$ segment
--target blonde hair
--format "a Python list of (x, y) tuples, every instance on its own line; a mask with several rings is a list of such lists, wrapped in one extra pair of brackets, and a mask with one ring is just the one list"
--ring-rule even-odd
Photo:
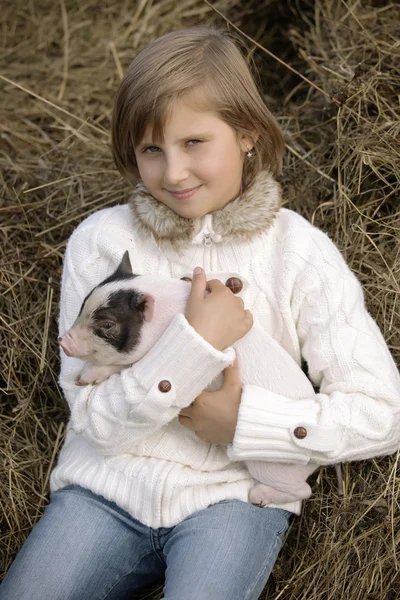
[(254, 156), (244, 161), (243, 178), (245, 185), (250, 185), (259, 171), (266, 170), (274, 176), (281, 172), (284, 143), (280, 127), (266, 106), (248, 66), (238, 46), (241, 40), (226, 32), (210, 26), (199, 26), (172, 32), (159, 37), (142, 50), (131, 63), (121, 82), (115, 98), (112, 127), (112, 148), (114, 160), (119, 171), (135, 184), (140, 178), (135, 155), (134, 147), (141, 143), (148, 125), (152, 125), (153, 140), (157, 143), (163, 143), (164, 123), (175, 100), (186, 98), (194, 109), (216, 112), (222, 120), (235, 130), (238, 138), (241, 133), (252, 138), (255, 130), (260, 134), (253, 148)]

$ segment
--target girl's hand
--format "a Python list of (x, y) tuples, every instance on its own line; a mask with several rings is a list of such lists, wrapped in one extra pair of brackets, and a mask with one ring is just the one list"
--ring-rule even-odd
[(224, 381), (222, 387), (217, 392), (202, 392), (195, 400), (192, 405), (182, 410), (178, 418), (180, 423), (189, 429), (193, 430), (198, 438), (205, 442), (225, 446), (232, 442), (234, 437), (237, 422), (242, 390), (241, 382), (239, 377), (238, 360), (236, 359), (233, 365), (224, 369)]
[[(244, 336), (251, 328), (253, 324), (253, 317), (249, 310), (245, 310), (243, 300), (232, 293), (230, 289), (218, 280), (211, 280), (207, 282), (205, 273), (202, 268), (199, 274), (193, 274), (191, 293), (187, 302), (185, 316), (190, 325), (207, 341), (218, 350), (223, 350)], [(204, 294), (207, 290), (210, 294)]]

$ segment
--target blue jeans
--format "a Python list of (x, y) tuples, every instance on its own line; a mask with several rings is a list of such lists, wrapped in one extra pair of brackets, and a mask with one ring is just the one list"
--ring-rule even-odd
[(257, 600), (269, 576), (281, 546), (291, 513), (283, 509), (260, 508), (238, 500), (223, 501), (192, 514), (174, 527), (155, 529), (143, 525), (113, 503), (78, 486), (72, 485), (53, 493), (42, 517), (33, 529), (9, 570), (0, 588), (0, 600), (129, 600), (136, 591), (165, 577), (164, 600)]

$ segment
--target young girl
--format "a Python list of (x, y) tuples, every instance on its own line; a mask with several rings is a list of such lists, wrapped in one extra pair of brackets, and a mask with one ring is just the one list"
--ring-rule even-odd
[[(300, 503), (262, 508), (248, 503), (248, 492), (254, 483), (244, 465), (244, 460), (328, 464), (389, 454), (399, 447), (400, 379), (394, 363), (378, 328), (365, 308), (361, 287), (328, 237), (294, 212), (280, 207), (280, 189), (274, 178), (280, 171), (284, 144), (279, 127), (264, 104), (239, 49), (227, 34), (204, 26), (166, 34), (146, 47), (130, 65), (117, 93), (113, 123), (113, 152), (118, 169), (136, 185), (129, 204), (100, 210), (81, 223), (68, 242), (63, 273), (59, 332), (67, 331), (90, 289), (114, 271), (127, 249), (134, 272), (192, 278), (192, 290), (185, 315), (176, 318), (150, 352), (136, 364), (96, 386), (78, 387), (74, 383), (83, 363), (63, 354), (60, 381), (71, 411), (67, 436), (51, 478), (51, 501), (8, 572), (0, 591), (2, 600), (127, 599), (144, 586), (165, 577), (164, 598), (170, 600), (257, 600), (278, 555), (291, 513), (300, 514)], [(307, 361), (311, 380), (321, 390), (312, 397), (295, 400), (274, 393), (274, 381), (265, 389), (240, 385), (232, 344), (250, 330), (254, 318), (288, 353), (287, 387), (304, 375), (300, 368), (302, 357)], [(221, 370), (226, 377), (219, 392), (203, 392)]]

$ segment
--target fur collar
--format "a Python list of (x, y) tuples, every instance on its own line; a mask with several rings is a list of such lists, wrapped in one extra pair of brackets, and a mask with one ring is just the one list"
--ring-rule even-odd
[(268, 172), (259, 172), (252, 185), (221, 209), (204, 217), (189, 219), (182, 217), (166, 206), (158, 201), (150, 194), (141, 182), (137, 185), (130, 199), (130, 206), (139, 227), (147, 234), (152, 233), (157, 242), (170, 242), (176, 249), (186, 243), (202, 244), (206, 236), (213, 242), (227, 242), (233, 239), (237, 242), (248, 242), (262, 233), (271, 226), (280, 207), (281, 199), (281, 187)]

